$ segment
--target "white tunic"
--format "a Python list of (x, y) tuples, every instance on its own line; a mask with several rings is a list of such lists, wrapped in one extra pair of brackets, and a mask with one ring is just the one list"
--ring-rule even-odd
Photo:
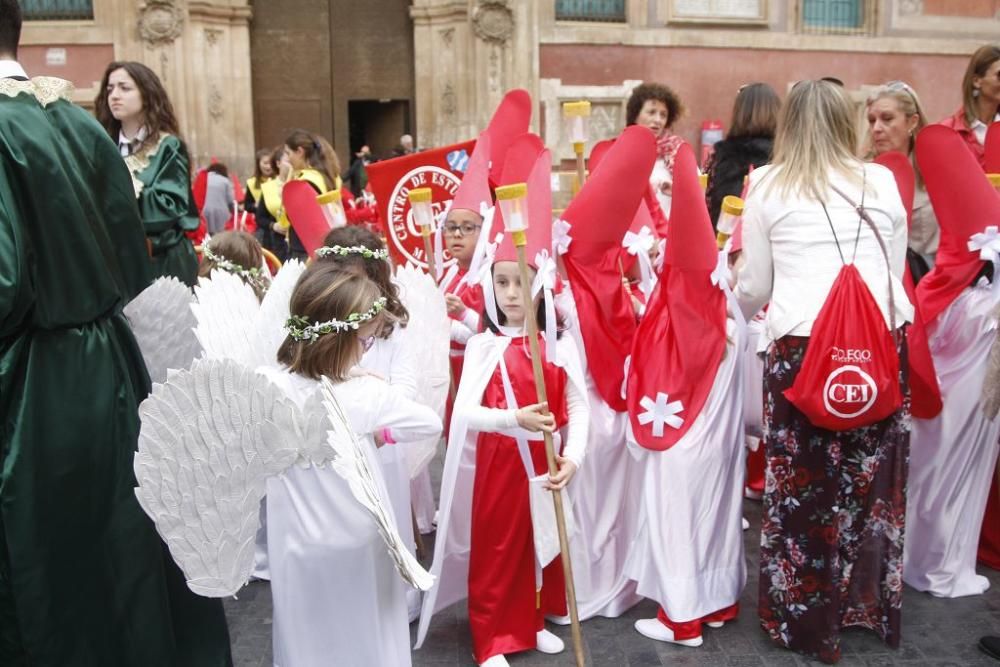
[(626, 564), (626, 573), (637, 582), (639, 594), (657, 601), (670, 619), (679, 622), (695, 620), (736, 603), (746, 582), (742, 534), (742, 502), (745, 459), (743, 409), (743, 335), (732, 320), (727, 320), (728, 343), (707, 402), (686, 435), (671, 448), (661, 452), (643, 449), (630, 442), (642, 468), (643, 476), (639, 528), (635, 546)]
[[(383, 378), (405, 398), (415, 401), (417, 389), (415, 362), (412, 355), (405, 345), (406, 337), (397, 329), (387, 339), (376, 338), (371, 349), (365, 353), (359, 365), (363, 369), (376, 373)], [(384, 445), (378, 452), (400, 536), (411, 553), (415, 554), (415, 543), (411, 505), (410, 482), (405, 457), (401, 448), (394, 445)], [(415, 620), (419, 614), (421, 598), (420, 592), (408, 586), (406, 592), (409, 621)]]
[(905, 582), (918, 590), (942, 597), (955, 597), (980, 594), (988, 589), (989, 581), (975, 572), (977, 550), (981, 527), (998, 453), (1000, 418), (988, 420), (979, 406), (990, 347), (998, 334), (991, 316), (1000, 295), (989, 285), (979, 285), (966, 289), (929, 327), (929, 343), (942, 394), (943, 410), (934, 420), (912, 419), (903, 577)]
[[(332, 664), (351, 665), (407, 666), (411, 664), (404, 582), (397, 573), (372, 517), (353, 497), (346, 482), (330, 467), (295, 466), (267, 483), (268, 544), (274, 612), (273, 649), (275, 667), (327, 667)], [(439, 418), (432, 410), (406, 399), (385, 383), (369, 376), (345, 381), (334, 390), (356, 433), (364, 437), (381, 427), (389, 427), (401, 441), (432, 437), (441, 427)], [(266, 374), (302, 407), (319, 386), (314, 380), (271, 369)]]
[[(579, 617), (581, 621), (597, 616), (618, 617), (643, 599), (635, 591), (635, 583), (625, 575), (624, 566), (637, 531), (641, 470), (626, 446), (627, 413), (619, 413), (607, 405), (596, 390), (584, 359), (585, 379), (590, 408), (590, 423), (587, 447), (587, 464), (582, 466), (567, 489), (573, 508), (577, 534), (570, 542)], [(558, 310), (563, 313), (567, 328), (563, 336), (572, 336), (579, 349), (585, 349), (577, 323), (575, 303), (568, 288), (557, 299)], [(569, 624), (569, 616), (553, 619), (556, 623)]]

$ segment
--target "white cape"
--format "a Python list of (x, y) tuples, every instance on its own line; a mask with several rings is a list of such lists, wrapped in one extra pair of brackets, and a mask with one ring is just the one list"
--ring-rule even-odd
[(1000, 418), (987, 420), (979, 404), (990, 348), (997, 335), (991, 315), (999, 296), (991, 285), (978, 285), (966, 289), (936, 320), (929, 332), (929, 342), (943, 398), (943, 410), (934, 420), (912, 419), (903, 577), (906, 584), (942, 598), (981, 594), (989, 588), (989, 581), (975, 572), (978, 542), (987, 499), (997, 459)]
[[(435, 586), (424, 595), (415, 648), (420, 648), (426, 636), (433, 614), (467, 597), (471, 528), (471, 511), (475, 473), (477, 432), (469, 429), (467, 421), (463, 416), (466, 406), (480, 405), (486, 387), (511, 339), (486, 332), (473, 336), (467, 343), (462, 377), (455, 401), (441, 485), (439, 520), (431, 573), (436, 579)], [(565, 337), (558, 342), (556, 364), (564, 368), (570, 381), (585, 396), (585, 387), (579, 354), (571, 338)]]
[(706, 404), (685, 436), (672, 447), (664, 452), (645, 450), (630, 442), (643, 470), (642, 492), (638, 536), (626, 565), (626, 573), (638, 583), (638, 593), (659, 603), (671, 620), (678, 622), (695, 620), (736, 603), (746, 582), (742, 532), (742, 504), (745, 461), (743, 407), (744, 334), (732, 319), (727, 321), (728, 344)]

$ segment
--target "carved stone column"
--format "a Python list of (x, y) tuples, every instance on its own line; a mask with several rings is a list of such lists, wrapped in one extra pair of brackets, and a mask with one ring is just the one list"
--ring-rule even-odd
[(250, 70), (249, 27), (251, 12), (248, 0), (145, 0), (136, 8), (135, 25), (139, 40), (136, 57), (154, 69), (161, 78), (171, 98), (193, 161), (201, 167), (214, 157), (244, 175), (253, 167), (253, 105)]
[[(417, 139), (420, 146), (440, 146), (474, 137), (482, 130), (505, 91), (518, 87), (527, 89), (536, 101), (535, 110), (537, 114), (538, 66), (538, 0), (415, 0), (410, 12), (414, 22), (416, 69), (416, 107)], [(539, 127), (536, 114), (533, 125)]]

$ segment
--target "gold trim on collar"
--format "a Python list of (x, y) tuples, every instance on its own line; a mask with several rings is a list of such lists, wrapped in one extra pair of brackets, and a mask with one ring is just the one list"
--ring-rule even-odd
[(60, 99), (72, 102), (70, 98), (74, 88), (73, 84), (65, 80), (53, 77), (39, 76), (28, 81), (24, 81), (8, 78), (0, 79), (0, 95), (15, 97), (21, 94), (27, 94), (35, 98), (42, 106), (46, 106)]
[(156, 154), (166, 138), (171, 135), (161, 132), (155, 144), (147, 142), (144, 147), (135, 153), (124, 158), (126, 164), (132, 177), (132, 182), (137, 199), (143, 188), (143, 183), (139, 180), (138, 175), (146, 169), (149, 165), (153, 156)]

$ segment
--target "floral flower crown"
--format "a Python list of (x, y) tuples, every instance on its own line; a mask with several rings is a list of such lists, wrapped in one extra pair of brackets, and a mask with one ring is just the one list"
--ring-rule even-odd
[(352, 313), (343, 321), (335, 319), (319, 323), (311, 323), (303, 317), (293, 315), (287, 319), (284, 328), (288, 335), (297, 341), (315, 342), (321, 335), (351, 330), (358, 330), (361, 324), (372, 319), (383, 310), (387, 302), (386, 297), (379, 297), (373, 303), (372, 307), (364, 313)]
[(323, 257), (334, 254), (346, 257), (351, 254), (358, 254), (367, 259), (377, 259), (382, 260), (388, 258), (388, 251), (384, 249), (373, 250), (361, 245), (347, 247), (338, 245), (326, 246), (317, 249), (315, 253), (317, 257)]
[(205, 246), (202, 249), (202, 254), (204, 258), (214, 263), (215, 267), (236, 275), (246, 280), (253, 285), (266, 289), (268, 285), (269, 281), (264, 269), (259, 267), (255, 267), (247, 269), (215, 253), (209, 247)]

